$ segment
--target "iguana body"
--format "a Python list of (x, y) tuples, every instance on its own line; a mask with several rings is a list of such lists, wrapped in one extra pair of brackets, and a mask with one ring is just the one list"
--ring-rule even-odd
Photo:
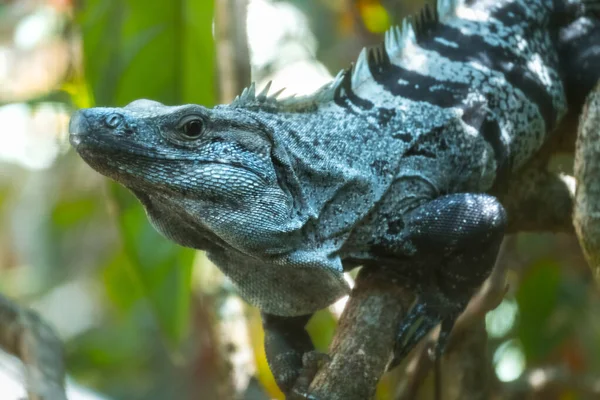
[[(419, 299), (401, 330), (396, 356), (400, 357), (435, 324), (442, 322), (442, 343), (465, 304), (491, 271), (503, 233), (505, 214), (500, 202), (485, 192), (499, 192), (507, 181), (542, 145), (568, 111), (563, 64), (558, 51), (568, 51), (569, 42), (560, 43), (559, 30), (586, 13), (586, 4), (557, 0), (471, 1), (467, 3), (440, 1), (435, 12), (428, 9), (413, 22), (388, 31), (383, 47), (362, 52), (355, 66), (339, 74), (334, 81), (311, 96), (279, 100), (249, 88), (231, 104), (208, 109), (195, 105), (171, 107), (143, 99), (117, 109), (100, 108), (84, 110), (72, 117), (71, 142), (90, 166), (130, 188), (143, 204), (157, 229), (178, 244), (203, 250), (232, 280), (245, 298), (266, 313), (267, 353), (279, 384), (288, 390), (297, 375), (301, 354), (311, 348), (303, 326), (310, 314), (349, 292), (342, 271), (361, 265), (394, 269), (418, 286)], [(406, 333), (417, 316), (424, 316), (424, 321), (411, 336)]]

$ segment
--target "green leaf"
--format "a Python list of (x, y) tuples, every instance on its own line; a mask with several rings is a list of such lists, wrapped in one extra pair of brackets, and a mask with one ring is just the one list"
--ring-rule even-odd
[(83, 28), (85, 73), (92, 86), (97, 104), (114, 106), (126, 104), (138, 98), (148, 98), (168, 104), (196, 103), (210, 106), (215, 103), (215, 49), (212, 34), (213, 11), (214, 5), (212, 1), (184, 1), (154, 2), (150, 5), (144, 0), (89, 0), (81, 15)]
[(3, 207), (4, 203), (8, 196), (9, 192), (9, 187), (0, 186), (0, 208)]
[(61, 227), (59, 228), (67, 229), (78, 223), (89, 220), (89, 219), (98, 208), (98, 199), (94, 198), (85, 197), (59, 202), (57, 203), (52, 211), (52, 215), (51, 215), (54, 226)]
[(544, 261), (529, 267), (528, 273), (524, 276), (516, 295), (519, 308), (519, 322), (517, 326), (517, 332), (522, 344), (528, 362), (539, 362), (549, 355), (565, 338), (570, 329), (568, 319), (557, 324), (555, 320), (560, 293), (562, 292), (560, 266), (553, 261)]
[(139, 300), (145, 298), (145, 294), (135, 272), (136, 268), (131, 265), (131, 261), (123, 247), (120, 251), (116, 251), (112, 257), (102, 270), (102, 277), (106, 293), (110, 300), (118, 309), (126, 314), (132, 312), (133, 306), (137, 304)]
[(306, 327), (315, 347), (317, 351), (327, 352), (329, 344), (333, 338), (337, 325), (337, 321), (328, 309), (324, 309), (315, 313)]
[[(215, 54), (212, 32), (213, 2), (188, 0), (149, 3), (143, 0), (88, 0), (78, 16), (82, 25), (85, 75), (90, 85), (96, 105), (121, 106), (140, 98), (148, 98), (167, 104), (195, 103), (210, 106), (215, 103)], [(176, 246), (158, 234), (149, 223), (141, 206), (129, 192), (112, 182), (110, 193), (115, 201), (126, 261), (122, 263), (122, 276), (114, 266), (105, 276), (107, 291), (115, 303), (127, 308), (136, 298), (130, 293), (123, 293), (122, 282), (133, 281), (148, 300), (162, 330), (172, 344), (177, 344), (186, 334), (189, 316), (191, 281), (191, 273), (194, 251)]]
[(148, 222), (144, 211), (139, 205), (137, 199), (131, 194), (116, 183), (110, 183), (111, 192), (118, 205), (118, 221), (128, 262), (124, 263), (122, 267), (133, 269), (128, 272), (131, 279), (140, 288), (142, 293), (147, 297), (163, 331), (173, 346), (177, 345), (185, 336), (189, 327), (189, 318), (191, 279), (191, 271), (195, 251), (174, 245), (161, 236)]

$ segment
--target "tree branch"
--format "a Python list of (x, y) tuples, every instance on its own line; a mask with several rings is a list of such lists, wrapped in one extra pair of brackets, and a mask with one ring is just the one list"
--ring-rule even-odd
[(248, 0), (220, 0), (215, 3), (215, 42), (217, 46), (219, 78), (219, 84), (220, 102), (229, 103), (240, 93), (243, 88), (248, 86), (250, 82), (250, 71), (249, 52), (246, 29)]
[(485, 329), (484, 319), (479, 319), (473, 324), (456, 333), (454, 346), (443, 359), (443, 364), (447, 368), (443, 369), (441, 386), (444, 400), (457, 400), (464, 399), (477, 400), (489, 399), (491, 386), (491, 370), (487, 354), (487, 333)]
[(363, 268), (359, 274), (347, 305), (341, 317), (337, 331), (330, 348), (331, 360), (322, 367), (313, 380), (309, 390), (310, 398), (334, 400), (363, 400), (373, 396), (377, 383), (386, 369), (396, 337), (400, 322), (414, 299), (412, 291), (393, 278), (386, 276), (382, 271)]
[(67, 400), (64, 383), (65, 377), (65, 372), (62, 343), (49, 326), (39, 318), (37, 314), (30, 310), (22, 308), (0, 295), (0, 344), (5, 350), (21, 359), (25, 363), (26, 373), (26, 385), (29, 400)]
[(573, 219), (577, 234), (587, 260), (597, 284), (600, 284), (600, 145), (600, 81), (588, 98), (581, 117), (575, 155), (575, 174), (578, 184)]

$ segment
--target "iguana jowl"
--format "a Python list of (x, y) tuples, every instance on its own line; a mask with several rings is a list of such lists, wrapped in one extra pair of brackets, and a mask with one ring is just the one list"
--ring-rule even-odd
[[(565, 87), (569, 80), (559, 57), (562, 46), (560, 30), (585, 18), (579, 37), (597, 31), (598, 21), (585, 14), (598, 8), (598, 1), (535, 0), (441, 1), (434, 10), (428, 8), (415, 19), (387, 32), (384, 46), (361, 53), (355, 66), (341, 73), (329, 84), (310, 96), (278, 100), (266, 90), (257, 95), (251, 85), (231, 104), (209, 109), (198, 105), (168, 106), (149, 100), (137, 100), (123, 108), (92, 108), (75, 113), (71, 122), (71, 143), (90, 167), (128, 187), (142, 203), (155, 227), (166, 237), (182, 245), (207, 251), (210, 258), (231, 278), (245, 298), (263, 311), (267, 354), (276, 379), (284, 391), (291, 389), (300, 369), (302, 354), (313, 347), (303, 327), (312, 313), (328, 305), (349, 291), (341, 273), (359, 265), (392, 268), (418, 286), (419, 298), (400, 329), (395, 359), (400, 359), (429, 330), (441, 321), (440, 352), (458, 314), (491, 271), (502, 239), (506, 217), (502, 205), (487, 192), (501, 191), (504, 184), (541, 146), (568, 111)], [(410, 331), (417, 317), (422, 318), (418, 327)]]

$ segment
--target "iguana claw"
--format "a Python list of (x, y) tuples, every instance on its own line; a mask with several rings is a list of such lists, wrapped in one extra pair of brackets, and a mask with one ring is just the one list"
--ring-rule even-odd
[(397, 366), (420, 341), (424, 337), (434, 328), (441, 323), (440, 332), (435, 347), (434, 355), (436, 359), (442, 356), (448, 341), (449, 336), (456, 320), (466, 306), (467, 302), (452, 302), (440, 295), (434, 296), (422, 296), (412, 308), (402, 322), (399, 329), (394, 350), (394, 356), (387, 369), (391, 369)]
[(330, 357), (327, 354), (315, 351), (311, 351), (304, 354), (302, 359), (303, 363), (303, 367), (291, 391), (288, 395), (288, 400), (316, 400), (318, 399), (309, 393), (309, 387), (319, 370), (323, 365), (325, 363), (330, 361)]

